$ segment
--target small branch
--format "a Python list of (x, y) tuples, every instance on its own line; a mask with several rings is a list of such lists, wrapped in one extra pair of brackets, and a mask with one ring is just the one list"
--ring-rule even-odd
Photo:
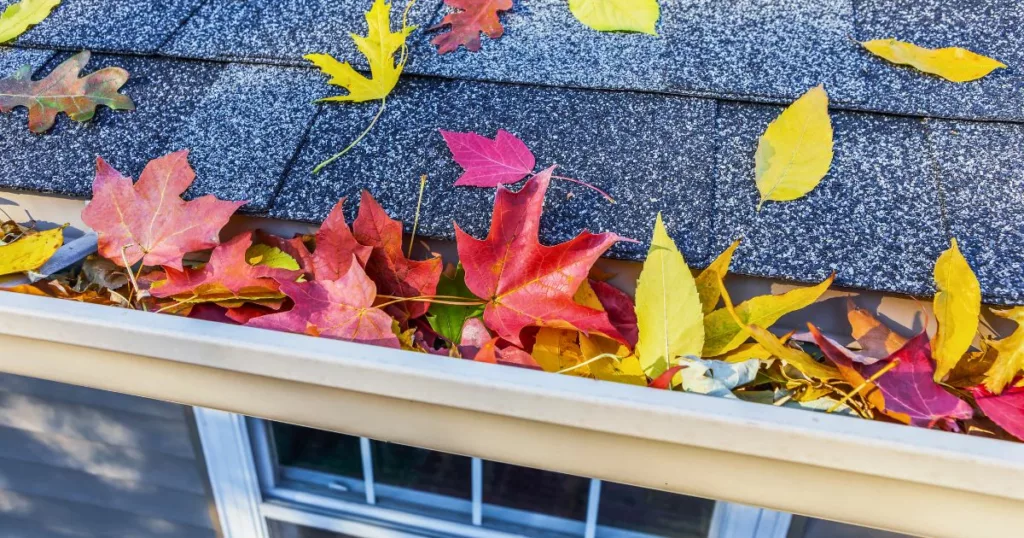
[(828, 409), (826, 412), (831, 413), (835, 411), (853, 397), (858, 394), (870, 384), (874, 382), (883, 375), (899, 365), (901, 361), (898, 358), (893, 360), (869, 378), (861, 383), (850, 392)]
[(422, 203), (428, 176), (425, 174), (420, 177), (420, 185), (419, 194), (411, 236), (408, 250), (407, 257), (411, 259), (421, 212)]
[(313, 174), (318, 174), (324, 168), (336, 160), (344, 155), (359, 144), (368, 134), (373, 128), (385, 110), (386, 104), (386, 97), (381, 99), (381, 104), (380, 108), (367, 128), (347, 147), (345, 149), (317, 165), (313, 170)]

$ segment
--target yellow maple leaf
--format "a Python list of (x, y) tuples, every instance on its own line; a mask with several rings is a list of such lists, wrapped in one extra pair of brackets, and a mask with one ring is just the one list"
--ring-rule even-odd
[(0, 16), (0, 43), (6, 43), (18, 37), (32, 26), (42, 22), (62, 0), (23, 0), (14, 4), (9, 5)]
[(833, 130), (828, 112), (828, 95), (822, 85), (809, 90), (781, 113), (768, 127), (760, 139), (755, 156), (755, 182), (761, 197), (757, 210), (767, 201), (790, 201), (802, 197), (815, 188), (829, 171), (833, 157)]
[(572, 14), (582, 23), (595, 30), (607, 32), (619, 31), (632, 32), (641, 32), (657, 36), (656, 24), (660, 16), (660, 10), (657, 0), (569, 0), (569, 7)]
[(951, 47), (931, 49), (890, 38), (867, 41), (860, 43), (864, 48), (876, 55), (895, 64), (909, 65), (923, 72), (936, 75), (954, 82), (967, 82), (983, 78), (996, 69), (1007, 68), (1005, 64), (996, 60), (959, 47)]
[(970, 348), (978, 329), (981, 304), (981, 293), (979, 281), (959, 249), (956, 238), (951, 240), (951, 247), (939, 256), (934, 269), (934, 277), (937, 288), (933, 304), (933, 308), (938, 324), (938, 330), (932, 341), (933, 355), (936, 362), (935, 381), (940, 382)]
[(655, 379), (680, 357), (699, 355), (704, 344), (704, 330), (702, 306), (695, 282), (683, 256), (667, 233), (660, 212), (657, 217), (651, 246), (639, 277), (636, 292), (636, 309), (639, 335), (636, 351), (645, 373)]
[[(370, 68), (371, 77), (367, 77), (354, 69), (349, 62), (340, 62), (332, 56), (318, 53), (305, 55), (305, 58), (321, 69), (323, 73), (331, 77), (327, 83), (345, 88), (349, 91), (348, 95), (327, 97), (320, 101), (359, 102), (385, 99), (395, 87), (404, 68), (406, 59), (405, 50), (407, 37), (417, 27), (405, 25), (404, 19), (398, 32), (392, 32), (390, 19), (391, 5), (384, 0), (376, 0), (366, 15), (368, 31), (365, 37), (354, 34), (350, 34), (361, 54), (366, 58)], [(402, 56), (396, 60), (395, 55), (402, 50)]]
[(986, 373), (984, 383), (987, 389), (996, 394), (1000, 394), (1005, 388), (1024, 368), (1024, 325), (1024, 307), (1018, 307), (1007, 310), (993, 310), (993, 313), (1005, 318), (1015, 321), (1018, 325), (1014, 332), (1007, 337), (997, 341), (991, 342), (991, 346), (997, 353), (993, 363)]
[(29, 271), (37, 269), (43, 265), (63, 245), (63, 227), (26, 235), (6, 245), (0, 246), (0, 275), (4, 275)]

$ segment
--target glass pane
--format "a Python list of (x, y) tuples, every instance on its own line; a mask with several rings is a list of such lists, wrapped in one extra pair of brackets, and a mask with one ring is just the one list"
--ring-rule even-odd
[(496, 505), (578, 520), (585, 520), (590, 480), (585, 478), (489, 461), (484, 463), (483, 492), (483, 502)]
[(798, 516), (794, 515), (787, 538), (912, 538), (907, 535), (823, 520)]
[(362, 468), (359, 438), (352, 436), (286, 424), (272, 422), (272, 432), (280, 465), (297, 467), (355, 478), (362, 479)]
[(375, 441), (371, 443), (374, 465), (374, 477), (377, 483), (466, 499), (471, 497), (471, 458), (391, 443)]
[(714, 507), (714, 501), (625, 485), (605, 482), (602, 486), (598, 521), (599, 525), (646, 533), (658, 536), (685, 538), (703, 538), (707, 535)]
[(347, 534), (343, 534), (307, 527), (300, 526), (288, 523), (271, 520), (267, 520), (270, 538), (359, 538), (355, 536)]

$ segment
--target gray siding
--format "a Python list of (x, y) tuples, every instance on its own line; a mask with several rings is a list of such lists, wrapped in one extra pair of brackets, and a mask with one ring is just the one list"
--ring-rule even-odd
[(190, 409), (179, 405), (0, 373), (0, 538), (217, 538), (215, 512), (190, 417)]

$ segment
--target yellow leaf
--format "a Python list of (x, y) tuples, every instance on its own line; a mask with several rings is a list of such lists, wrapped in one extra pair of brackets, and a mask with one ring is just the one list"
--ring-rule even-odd
[[(577, 342), (577, 331), (548, 328), (544, 327), (538, 331), (532, 353), (534, 358), (546, 372), (558, 372), (577, 365), (584, 361), (583, 355)], [(565, 373), (571, 375), (586, 377), (591, 375), (589, 365), (573, 369)]]
[(60, 4), (61, 0), (24, 0), (11, 5), (0, 16), (0, 43), (6, 43), (18, 37), (30, 27), (43, 21), (56, 6)]
[(788, 107), (770, 124), (760, 139), (755, 156), (755, 173), (756, 185), (761, 195), (758, 210), (768, 201), (790, 201), (802, 197), (815, 188), (828, 172), (833, 158), (833, 131), (828, 112), (828, 96), (823, 86), (819, 85), (807, 92)]
[(645, 373), (653, 378), (663, 373), (676, 358), (686, 356), (699, 356), (704, 343), (704, 330), (702, 309), (695, 282), (683, 256), (667, 233), (659, 212), (656, 222), (651, 246), (638, 281), (636, 292), (636, 307), (639, 335), (636, 352)]
[(291, 256), (278, 248), (263, 244), (254, 244), (246, 250), (246, 258), (249, 264), (259, 266), (290, 270), (300, 270), (298, 262)]
[(939, 256), (934, 269), (934, 278), (938, 289), (934, 299), (934, 311), (938, 324), (938, 330), (932, 341), (933, 352), (936, 363), (935, 381), (940, 382), (968, 350), (975, 337), (978, 328), (981, 305), (981, 295), (980, 284), (971, 268), (959, 249), (955, 237), (951, 242), (951, 247)]
[(834, 380), (842, 380), (839, 370), (832, 366), (817, 361), (805, 352), (785, 344), (782, 340), (769, 331), (756, 325), (748, 325), (747, 330), (752, 338), (767, 350), (775, 357), (798, 370), (812, 380), (827, 382)]
[[(770, 359), (773, 355), (766, 347), (759, 343), (745, 343), (730, 352), (718, 356), (712, 357), (708, 360), (720, 360), (732, 363), (739, 363), (747, 360), (754, 359), (765, 361)], [(784, 344), (788, 341), (792, 334), (790, 333), (778, 339)]]
[(859, 308), (850, 300), (847, 305), (848, 311), (847, 316), (852, 329), (852, 336), (863, 348), (860, 354), (877, 359), (885, 358), (902, 348), (907, 342), (906, 338), (888, 328), (870, 312)]
[(696, 280), (696, 285), (702, 305), (703, 314), (707, 314), (713, 311), (717, 306), (721, 296), (719, 281), (727, 275), (732, 260), (733, 254), (740, 244), (740, 240), (736, 240), (724, 251), (705, 269), (699, 275)]
[(584, 279), (574, 296), (574, 301), (577, 303), (602, 312), (606, 310), (593, 289), (588, 280)]
[(1024, 327), (1024, 307), (1018, 307), (1007, 310), (992, 310), (996, 315), (1018, 322), (1018, 326), (1011, 335), (1003, 339), (992, 342), (991, 347), (998, 352), (991, 367), (985, 374), (985, 385), (992, 393), (999, 394), (1024, 368)]
[(660, 10), (657, 0), (569, 0), (569, 8), (573, 15), (585, 25), (595, 30), (606, 32), (620, 31), (631, 32), (639, 32), (653, 35), (657, 35), (656, 24), (660, 16)]
[(43, 265), (63, 245), (63, 227), (53, 229), (25, 236), (6, 245), (0, 246), (0, 275), (24, 272), (37, 269)]
[[(345, 88), (349, 91), (349, 95), (328, 97), (320, 101), (328, 101), (362, 102), (385, 99), (395, 87), (404, 68), (406, 39), (416, 26), (407, 26), (403, 23), (398, 32), (392, 32), (390, 18), (391, 4), (381, 0), (376, 0), (366, 16), (368, 30), (367, 37), (350, 34), (358, 49), (367, 60), (370, 67), (371, 79), (359, 73), (347, 61), (343, 63), (326, 54), (309, 54), (304, 57), (322, 70), (321, 71), (332, 78), (327, 83)], [(400, 50), (404, 52), (396, 64), (395, 56)]]
[(862, 46), (874, 54), (893, 63), (911, 66), (926, 73), (933, 74), (954, 82), (968, 82), (982, 78), (996, 69), (1008, 67), (996, 60), (959, 47), (951, 47), (936, 49), (925, 48), (909, 43), (890, 38), (861, 42)]
[[(816, 286), (799, 288), (780, 295), (770, 295), (755, 297), (737, 306), (736, 312), (744, 324), (768, 328), (784, 315), (813, 304), (832, 285), (834, 275)], [(705, 340), (702, 354), (705, 358), (723, 354), (737, 348), (748, 338), (743, 328), (734, 321), (727, 308), (721, 308), (704, 317)]]
[[(580, 333), (579, 340), (580, 346), (584, 359), (588, 361), (594, 360), (590, 364), (591, 374), (598, 379), (641, 386), (647, 386), (647, 378), (643, 371), (638, 358), (630, 354), (628, 348), (613, 340), (595, 335), (589, 337)], [(607, 358), (593, 360), (603, 355)]]

